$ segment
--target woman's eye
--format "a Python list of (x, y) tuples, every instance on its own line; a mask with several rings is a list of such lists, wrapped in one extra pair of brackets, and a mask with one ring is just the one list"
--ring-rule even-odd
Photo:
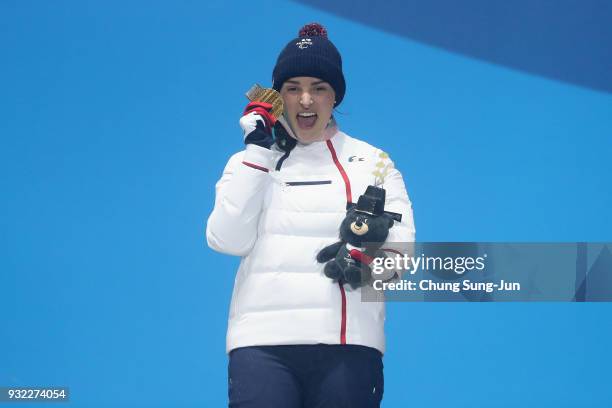
[(327, 90), (327, 87), (323, 86), (319, 87), (317, 87), (316, 90), (318, 92), (323, 92)]

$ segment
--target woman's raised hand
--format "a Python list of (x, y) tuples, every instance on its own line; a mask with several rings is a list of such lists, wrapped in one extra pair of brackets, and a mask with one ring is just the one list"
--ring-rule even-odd
[(264, 102), (251, 102), (246, 107), (240, 121), (240, 125), (244, 133), (244, 140), (245, 144), (254, 144), (269, 149), (273, 142), (272, 129), (277, 119), (270, 113), (272, 109), (272, 105)]

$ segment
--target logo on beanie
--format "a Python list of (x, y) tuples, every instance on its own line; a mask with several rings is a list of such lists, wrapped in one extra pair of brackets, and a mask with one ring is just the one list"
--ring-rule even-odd
[(302, 39), (298, 42), (296, 44), (298, 48), (303, 49), (304, 49), (312, 45), (312, 40), (309, 38), (306, 38)]

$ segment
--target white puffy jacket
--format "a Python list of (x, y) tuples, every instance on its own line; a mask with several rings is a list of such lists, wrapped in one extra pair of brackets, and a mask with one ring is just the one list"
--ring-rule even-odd
[[(245, 150), (232, 156), (216, 186), (216, 196), (214, 209), (208, 220), (206, 234), (209, 247), (220, 252), (242, 257), (235, 281), (230, 310), (226, 347), (228, 352), (239, 347), (258, 345), (315, 344), (359, 344), (385, 351), (384, 328), (384, 302), (361, 302), (360, 290), (335, 283), (323, 274), (323, 265), (316, 261), (316, 255), (324, 247), (338, 240), (338, 229), (346, 213), (347, 201), (356, 202), (369, 184), (386, 188), (386, 210), (402, 214), (402, 221), (391, 228), (387, 242), (413, 242), (415, 235), (412, 210), (402, 177), (386, 154), (370, 145), (338, 131), (330, 140), (304, 145), (299, 143), (283, 161), (283, 153), (250, 144)], [(281, 161), (280, 170), (275, 169)]]

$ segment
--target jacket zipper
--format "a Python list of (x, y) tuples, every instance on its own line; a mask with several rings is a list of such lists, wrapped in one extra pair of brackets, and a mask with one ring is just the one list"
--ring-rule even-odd
[[(330, 139), (326, 141), (327, 146), (330, 151), (333, 160), (344, 181), (345, 185), (347, 204), (352, 203), (352, 199), (350, 181), (344, 169), (340, 163), (338, 159), (334, 148)], [(346, 335), (347, 313), (347, 306), (346, 295), (345, 290), (342, 283), (338, 283), (341, 295), (341, 315), (340, 338), (340, 344), (346, 344)]]

